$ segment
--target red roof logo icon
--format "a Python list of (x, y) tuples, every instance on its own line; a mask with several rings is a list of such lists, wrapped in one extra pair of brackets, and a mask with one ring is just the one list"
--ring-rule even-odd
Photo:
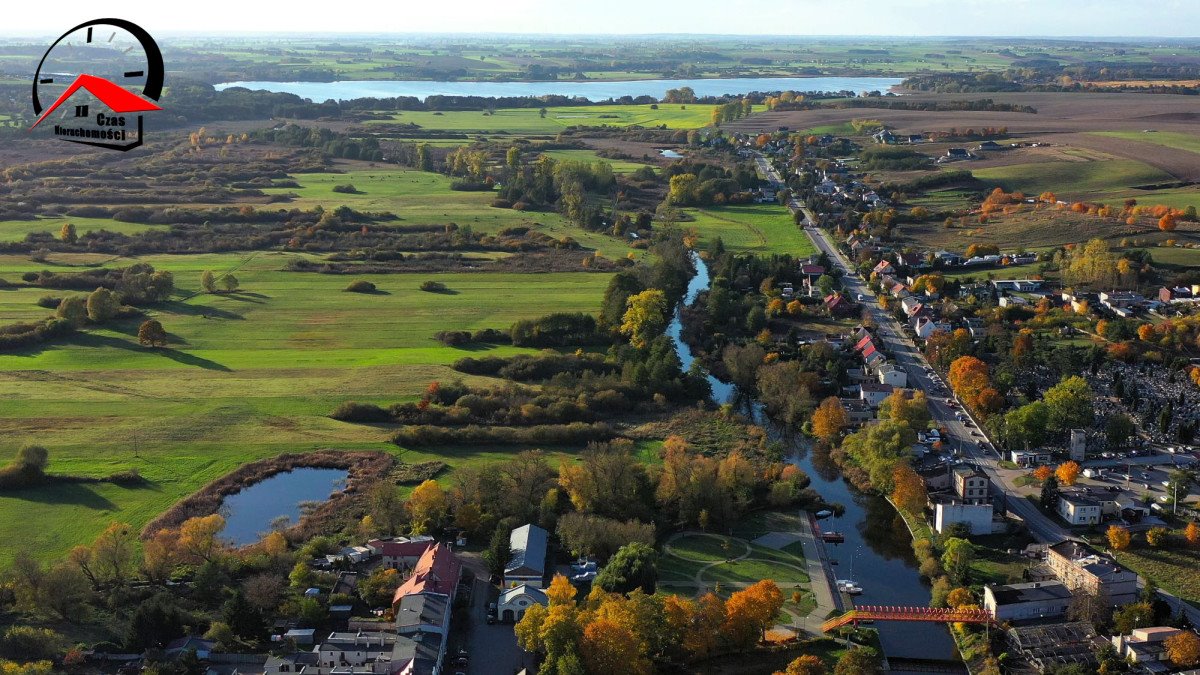
[(81, 88), (92, 94), (115, 113), (130, 113), (162, 110), (158, 105), (103, 78), (81, 73), (56, 101), (44, 111), (30, 129), (36, 128), (42, 121)]

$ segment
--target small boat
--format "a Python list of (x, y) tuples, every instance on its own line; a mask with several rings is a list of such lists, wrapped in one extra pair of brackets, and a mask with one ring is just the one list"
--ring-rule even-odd
[(838, 589), (842, 592), (852, 595), (860, 594), (864, 591), (861, 586), (857, 585), (854, 581), (847, 579), (840, 579), (836, 581)]
[(842, 533), (835, 531), (820, 532), (820, 537), (824, 542), (831, 543), (842, 543), (845, 541), (845, 537)]
[(833, 512), (827, 509), (816, 511), (815, 516), (818, 519), (822, 519), (827, 518), (833, 515)]

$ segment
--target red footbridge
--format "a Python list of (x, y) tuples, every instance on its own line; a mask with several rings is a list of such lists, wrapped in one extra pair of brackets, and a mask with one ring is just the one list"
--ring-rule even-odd
[(855, 624), (871, 621), (895, 621), (949, 623), (956, 622), (976, 624), (994, 624), (995, 620), (989, 611), (977, 608), (964, 608), (958, 609), (944, 608), (887, 606), (861, 606), (827, 621), (822, 626), (822, 632), (828, 632), (848, 624)]

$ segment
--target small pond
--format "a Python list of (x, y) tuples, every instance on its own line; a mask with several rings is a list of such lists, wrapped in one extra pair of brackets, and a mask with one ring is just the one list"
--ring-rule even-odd
[(660, 151), (660, 155), (665, 158), (674, 159), (679, 159), (684, 157), (684, 155), (672, 149), (664, 149)]
[(301, 514), (301, 503), (325, 501), (335, 492), (344, 486), (349, 472), (344, 469), (322, 468), (299, 468), (276, 474), (225, 498), (219, 510), (227, 522), (222, 537), (236, 546), (252, 544), (272, 529), (272, 523), (282, 517), (287, 517), (289, 526), (297, 523)]

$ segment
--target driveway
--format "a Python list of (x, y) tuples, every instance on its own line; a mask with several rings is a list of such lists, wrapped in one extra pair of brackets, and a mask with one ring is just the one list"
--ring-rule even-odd
[[(458, 633), (463, 639), (453, 644), (466, 643), (470, 663), (466, 669), (449, 666), (443, 671), (449, 675), (462, 671), (470, 675), (514, 675), (526, 667), (534, 672), (535, 660), (533, 654), (527, 654), (518, 646), (512, 624), (498, 623), (490, 625), (486, 624), (486, 609), (495, 591), (485, 579), (476, 577), (468, 625), (458, 627)], [(448, 654), (447, 661), (452, 662), (454, 654)]]

